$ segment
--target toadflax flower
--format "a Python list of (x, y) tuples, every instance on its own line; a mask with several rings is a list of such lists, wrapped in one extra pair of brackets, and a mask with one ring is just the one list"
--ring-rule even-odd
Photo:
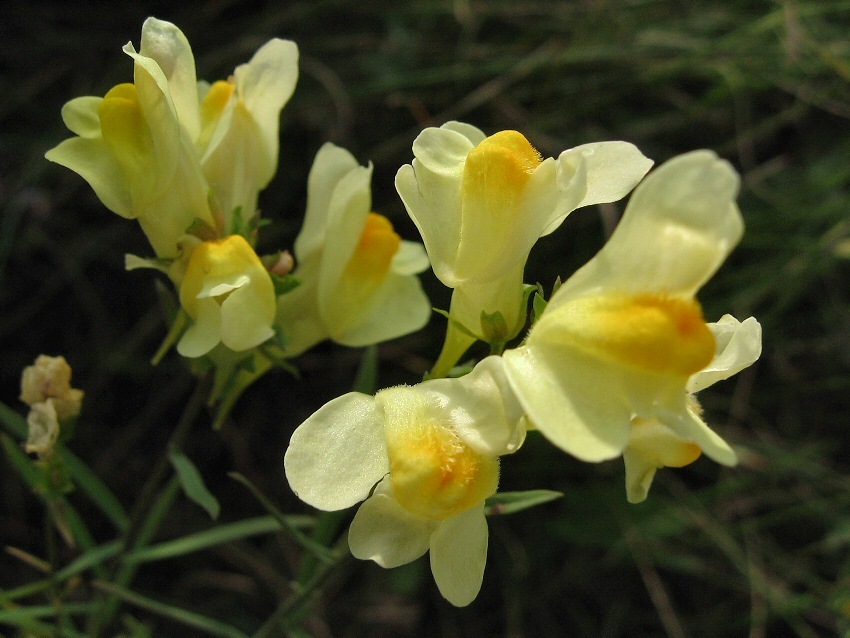
[(505, 352), (504, 363), (509, 380), (529, 419), (551, 442), (581, 460), (595, 462), (619, 456), (628, 444), (633, 418), (659, 421), (679, 437), (696, 444), (708, 457), (727, 466), (736, 463), (735, 453), (688, 408), (686, 388), (692, 376), (708, 367), (716, 354), (716, 338), (705, 321), (695, 294), (719, 267), (743, 234), (743, 222), (734, 201), (740, 180), (729, 164), (707, 150), (676, 157), (651, 173), (635, 191), (617, 228), (602, 250), (558, 289), (521, 347)]
[(279, 111), (292, 92), (297, 74), (297, 47), (292, 43), (274, 39), (260, 49), (249, 64), (238, 67), (232, 81), (201, 86), (205, 97), (199, 108), (194, 58), (184, 34), (172, 23), (150, 18), (143, 24), (140, 52), (129, 42), (123, 49), (134, 61), (134, 82), (116, 85), (103, 98), (90, 96), (76, 98), (65, 105), (61, 114), (66, 125), (76, 135), (47, 152), (46, 158), (79, 173), (88, 182), (107, 208), (124, 217), (138, 220), (159, 258), (177, 258), (179, 240), (196, 221), (230, 233), (233, 209), (240, 208), (245, 219), (254, 214), (258, 191), (268, 183), (276, 166)]
[(248, 242), (240, 235), (233, 235), (223, 240), (201, 242), (193, 249), (179, 289), (181, 306), (194, 321), (182, 336), (177, 345), (178, 353), (188, 357), (197, 357), (206, 354), (220, 342), (233, 351), (247, 350), (264, 342), (274, 334), (272, 327), (275, 311), (275, 291), (270, 275)]
[(72, 370), (63, 356), (52, 357), (47, 355), (39, 355), (32, 366), (27, 367), (22, 371), (20, 400), (31, 407), (27, 418), (28, 428), (28, 439), (24, 446), (28, 453), (36, 453), (43, 457), (50, 456), (60, 435), (60, 423), (71, 419), (80, 413), (84, 392), (70, 386)]
[(341, 510), (364, 500), (350, 527), (349, 544), (354, 557), (373, 560), (385, 568), (409, 563), (430, 551), (431, 569), (441, 594), (455, 606), (469, 605), (480, 589), (487, 554), (488, 534), (484, 511), (484, 500), (497, 491), (499, 466), (498, 456), (515, 451), (522, 442), (525, 430), (521, 409), (513, 399), (497, 356), (483, 360), (470, 374), (458, 379), (440, 379), (382, 390), (373, 397), (353, 392), (336, 398), (317, 411), (294, 432), (285, 456), (285, 473), (294, 492), (307, 503), (323, 510)]
[[(626, 489), (629, 502), (636, 503), (645, 500), (656, 470), (665, 467), (680, 467), (690, 464), (700, 456), (702, 451), (698, 444), (682, 436), (656, 418), (647, 419), (633, 418), (627, 446), (623, 453), (626, 472)], [(730, 315), (724, 315), (719, 321), (708, 325), (717, 343), (715, 356), (708, 366), (690, 377), (686, 387), (689, 393), (696, 392), (716, 382), (727, 378), (755, 362), (761, 354), (761, 326), (752, 316), (741, 323)], [(686, 404), (690, 417), (701, 421), (701, 409), (694, 396), (690, 394)]]
[(432, 309), (416, 275), (428, 267), (427, 255), (420, 244), (402, 240), (385, 217), (371, 211), (371, 167), (360, 166), (349, 152), (328, 142), (318, 152), (308, 178), (308, 200), (304, 224), (293, 246), (298, 267), (294, 274), (303, 283), (279, 301), (279, 318), (287, 339), (286, 355), (295, 356), (327, 338), (347, 346), (362, 346), (387, 340), (418, 330), (427, 322)]
[[(488, 137), (472, 125), (451, 121), (438, 128), (424, 129), (413, 143), (414, 161), (400, 168), (396, 177), (396, 187), (407, 210), (422, 235), (435, 274), (447, 286), (454, 289), (449, 316), (478, 335), (482, 311), (490, 314), (501, 313), (511, 337), (520, 330), (525, 319), (521, 309), (523, 272), (529, 252), (538, 238), (554, 231), (572, 210), (589, 204), (611, 202), (622, 198), (636, 185), (653, 164), (632, 145), (621, 141), (588, 144), (565, 151), (556, 158), (543, 159), (523, 135), (515, 131), (503, 131)], [(442, 377), (475, 339), (450, 325), (444, 351), (433, 373)]]

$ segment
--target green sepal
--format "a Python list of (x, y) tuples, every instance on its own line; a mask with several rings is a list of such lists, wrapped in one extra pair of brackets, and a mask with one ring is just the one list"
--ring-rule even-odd
[(196, 217), (187, 229), (185, 234), (192, 235), (204, 241), (214, 241), (219, 238), (219, 234), (217, 230), (206, 222)]
[(549, 502), (557, 499), (563, 497), (563, 493), (550, 490), (528, 490), (530, 491), (510, 492), (497, 493), (487, 499), (485, 503), (485, 515), (489, 516), (513, 514), (529, 508)]
[(486, 341), (481, 335), (477, 335), (464, 325), (450, 316), (449, 312), (435, 308), (431, 308), (434, 312), (444, 317), (455, 327), (461, 332), (466, 335), (477, 340)]
[(301, 285), (301, 281), (296, 277), (289, 274), (283, 276), (270, 272), (269, 274), (273, 283), (276, 297), (283, 295), (291, 291)]

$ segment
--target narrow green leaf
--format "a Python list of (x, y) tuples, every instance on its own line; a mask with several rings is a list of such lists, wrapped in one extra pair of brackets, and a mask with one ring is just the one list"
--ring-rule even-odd
[(26, 419), (4, 403), (0, 402), (0, 422), (17, 438), (21, 440), (26, 439), (28, 435), (28, 427)]
[[(228, 524), (220, 525), (214, 528), (134, 551), (126, 557), (126, 561), (136, 563), (152, 562), (196, 552), (217, 545), (253, 536), (281, 531), (283, 527), (279, 521), (273, 516), (263, 516)], [(294, 527), (306, 527), (313, 524), (313, 518), (306, 516), (290, 516), (286, 519)]]
[(59, 612), (72, 615), (87, 613), (94, 607), (94, 603), (65, 603), (61, 607), (52, 605), (24, 606), (8, 609), (0, 610), (0, 622), (14, 624), (21, 622), (22, 620), (42, 618), (55, 616)]
[(230, 472), (229, 476), (246, 486), (265, 509), (279, 522), (280, 526), (288, 532), (290, 536), (322, 562), (328, 562), (330, 554), (328, 549), (322, 545), (312, 540), (303, 534), (290, 522), (288, 517), (281, 512), (244, 476), (238, 473)]
[(217, 500), (204, 484), (202, 476), (190, 459), (178, 450), (172, 450), (169, 454), (170, 461), (176, 472), (184, 492), (188, 498), (200, 506), (215, 520), (218, 516), (221, 509)]
[(46, 487), (43, 473), (38, 468), (22, 449), (17, 442), (7, 435), (3, 434), (0, 438), (4, 451), (10, 462), (30, 488), (36, 492), (43, 493)]
[(225, 638), (248, 638), (246, 634), (232, 626), (214, 619), (170, 605), (161, 602), (106, 582), (95, 581), (93, 585), (98, 589), (114, 596), (128, 603), (188, 626), (193, 627), (214, 636)]
[(110, 519), (119, 531), (124, 531), (129, 523), (128, 515), (117, 498), (101, 479), (78, 457), (68, 450), (62, 450), (61, 455), (62, 461), (67, 469), (74, 484), (91, 499), (94, 504)]
[(485, 506), (485, 514), (488, 516), (512, 514), (535, 506), (549, 502), (562, 497), (564, 493), (548, 490), (528, 490), (530, 491), (497, 493), (487, 499)]

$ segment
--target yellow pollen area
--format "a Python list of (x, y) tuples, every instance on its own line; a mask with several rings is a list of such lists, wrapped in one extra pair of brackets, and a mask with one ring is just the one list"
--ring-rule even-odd
[(355, 278), (360, 281), (381, 281), (386, 275), (390, 268), (391, 263), (400, 246), (401, 240), (399, 235), (395, 233), (391, 222), (384, 216), (371, 212), (368, 216), (357, 246), (347, 266), (345, 275)]
[(200, 107), (201, 132), (197, 142), (198, 149), (205, 149), (209, 143), (216, 129), (216, 125), (221, 117), (231, 97), (235, 91), (235, 83), (220, 80), (212, 84), (202, 100)]
[(705, 323), (700, 305), (695, 299), (671, 297), (655, 294), (624, 295), (611, 294), (577, 299), (557, 308), (547, 322), (545, 314), (539, 325), (548, 336), (544, 338), (576, 347), (591, 354), (651, 372), (687, 377), (705, 368), (714, 357), (716, 344), (713, 335)]
[[(198, 297), (203, 291), (211, 289), (218, 285), (236, 284), (242, 278), (265, 269), (250, 244), (240, 235), (233, 235), (221, 240), (206, 241), (197, 245), (191, 254), (185, 274), (180, 286), (180, 304), (193, 319), (197, 318)], [(227, 293), (214, 297), (220, 302), (226, 298)]]
[(224, 110), (235, 90), (235, 84), (221, 80), (212, 84), (205, 96), (200, 107), (200, 114), (202, 122), (206, 123), (214, 120), (218, 118)]
[(657, 467), (684, 467), (696, 461), (702, 455), (702, 450), (697, 444), (680, 439), (668, 428), (656, 420), (636, 418), (632, 422), (632, 431), (630, 435), (629, 447), (637, 450)]
[(460, 513), (482, 502), (496, 491), (498, 483), (498, 458), (480, 455), (464, 444), (452, 430), (437, 423), (425, 421), (413, 423), (387, 433), (390, 474), (395, 498), (408, 511), (415, 515), (432, 520), (444, 520)]
[(147, 154), (152, 145), (152, 140), (139, 101), (136, 86), (127, 82), (114, 87), (105, 95), (97, 110), (104, 140), (123, 163), (132, 166), (140, 163), (143, 155)]
[(497, 203), (501, 201), (502, 205), (512, 205), (514, 199), (523, 189), (534, 171), (542, 160), (541, 156), (521, 133), (511, 130), (498, 132), (487, 138), (469, 152), (465, 165), (463, 179), (463, 191), (466, 196), (475, 197), (484, 197)]

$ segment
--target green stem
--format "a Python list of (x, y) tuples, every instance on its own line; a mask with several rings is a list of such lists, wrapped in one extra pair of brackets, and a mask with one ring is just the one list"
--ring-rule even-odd
[[(280, 629), (282, 626), (291, 627), (293, 623), (299, 621), (307, 605), (320, 593), (323, 586), (335, 569), (349, 555), (347, 535), (343, 535), (336, 543), (332, 551), (333, 560), (322, 564), (312, 574), (309, 580), (298, 589), (284, 602), (279, 607), (259, 630), (251, 638), (266, 638), (281, 635)], [(288, 635), (288, 631), (283, 633)]]

